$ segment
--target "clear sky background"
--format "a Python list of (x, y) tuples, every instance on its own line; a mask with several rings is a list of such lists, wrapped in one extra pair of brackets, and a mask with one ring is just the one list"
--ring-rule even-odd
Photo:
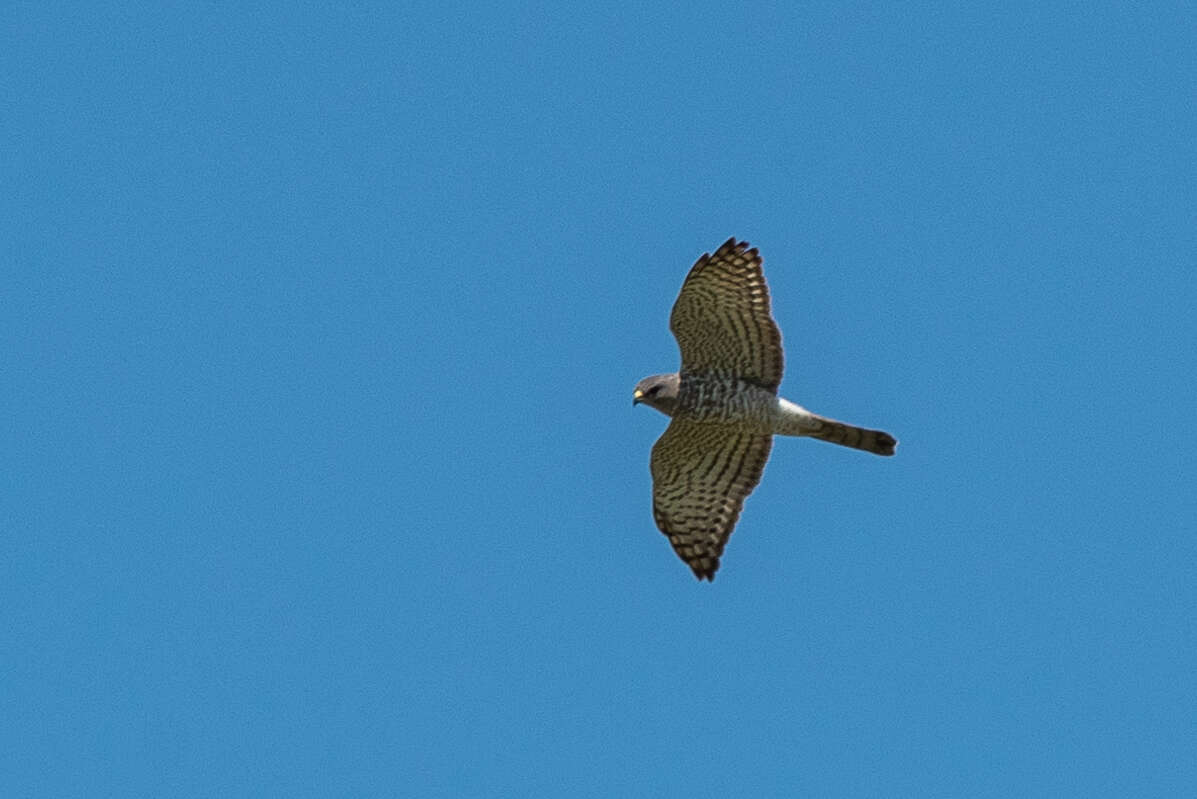
[[(1197, 111), (1197, 24), (1189, 3), (594, 5), (157, 3), (106, 8), (22, 2), (5, 11), (2, 36), (0, 519), (0, 793), (6, 796), (823, 797), (1197, 796)], [(698, 584), (651, 521), (648, 454), (667, 420), (630, 400), (635, 381), (678, 364), (667, 315), (689, 265), (732, 235), (760, 246), (788, 354), (783, 394), (819, 413), (892, 431), (902, 442), (891, 460), (808, 440), (780, 439), (711, 584)]]

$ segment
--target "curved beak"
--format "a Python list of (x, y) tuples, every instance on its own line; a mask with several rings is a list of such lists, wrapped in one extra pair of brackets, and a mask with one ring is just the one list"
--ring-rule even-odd
[(639, 404), (642, 400), (643, 396), (643, 392), (638, 389), (636, 389), (633, 394), (633, 406)]

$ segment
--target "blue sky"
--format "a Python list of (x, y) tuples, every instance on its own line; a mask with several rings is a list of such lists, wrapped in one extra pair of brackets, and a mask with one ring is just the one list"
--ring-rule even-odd
[[(938, 797), (1179, 796), (1197, 793), (1197, 509), (1193, 412), (1197, 407), (1197, 24), (1187, 4), (598, 5), (569, 9), (531, 4), (126, 4), (116, 8), (23, 3), (8, 9), (0, 54), (3, 302), (0, 593), (1, 792), (7, 796), (883, 796)], [(667, 315), (689, 265), (732, 235), (760, 246), (788, 354), (783, 394), (817, 412), (894, 432), (902, 443), (890, 460), (806, 440), (780, 439), (711, 585), (697, 583), (652, 524), (647, 453), (667, 420), (629, 401), (636, 380), (678, 364)]]

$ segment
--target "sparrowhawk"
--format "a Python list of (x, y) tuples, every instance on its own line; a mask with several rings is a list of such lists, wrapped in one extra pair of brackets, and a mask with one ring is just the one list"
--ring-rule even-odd
[(775, 435), (808, 436), (881, 455), (892, 455), (897, 441), (887, 432), (864, 429), (816, 415), (776, 394), (784, 370), (780, 332), (771, 315), (770, 300), (758, 251), (732, 237), (712, 254), (701, 255), (686, 277), (669, 319), (682, 356), (680, 372), (646, 377), (635, 386), (633, 404), (644, 403), (671, 417), (670, 425), (652, 448), (653, 514), (657, 525), (699, 579), (713, 580), (722, 553), (746, 498), (759, 482)]

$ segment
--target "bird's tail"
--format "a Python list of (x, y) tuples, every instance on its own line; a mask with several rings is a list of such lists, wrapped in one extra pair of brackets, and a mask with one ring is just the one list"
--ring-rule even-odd
[(811, 413), (809, 428), (803, 434), (825, 441), (870, 452), (878, 455), (887, 456), (893, 455), (897, 441), (893, 436), (886, 432), (858, 427), (816, 415)]

